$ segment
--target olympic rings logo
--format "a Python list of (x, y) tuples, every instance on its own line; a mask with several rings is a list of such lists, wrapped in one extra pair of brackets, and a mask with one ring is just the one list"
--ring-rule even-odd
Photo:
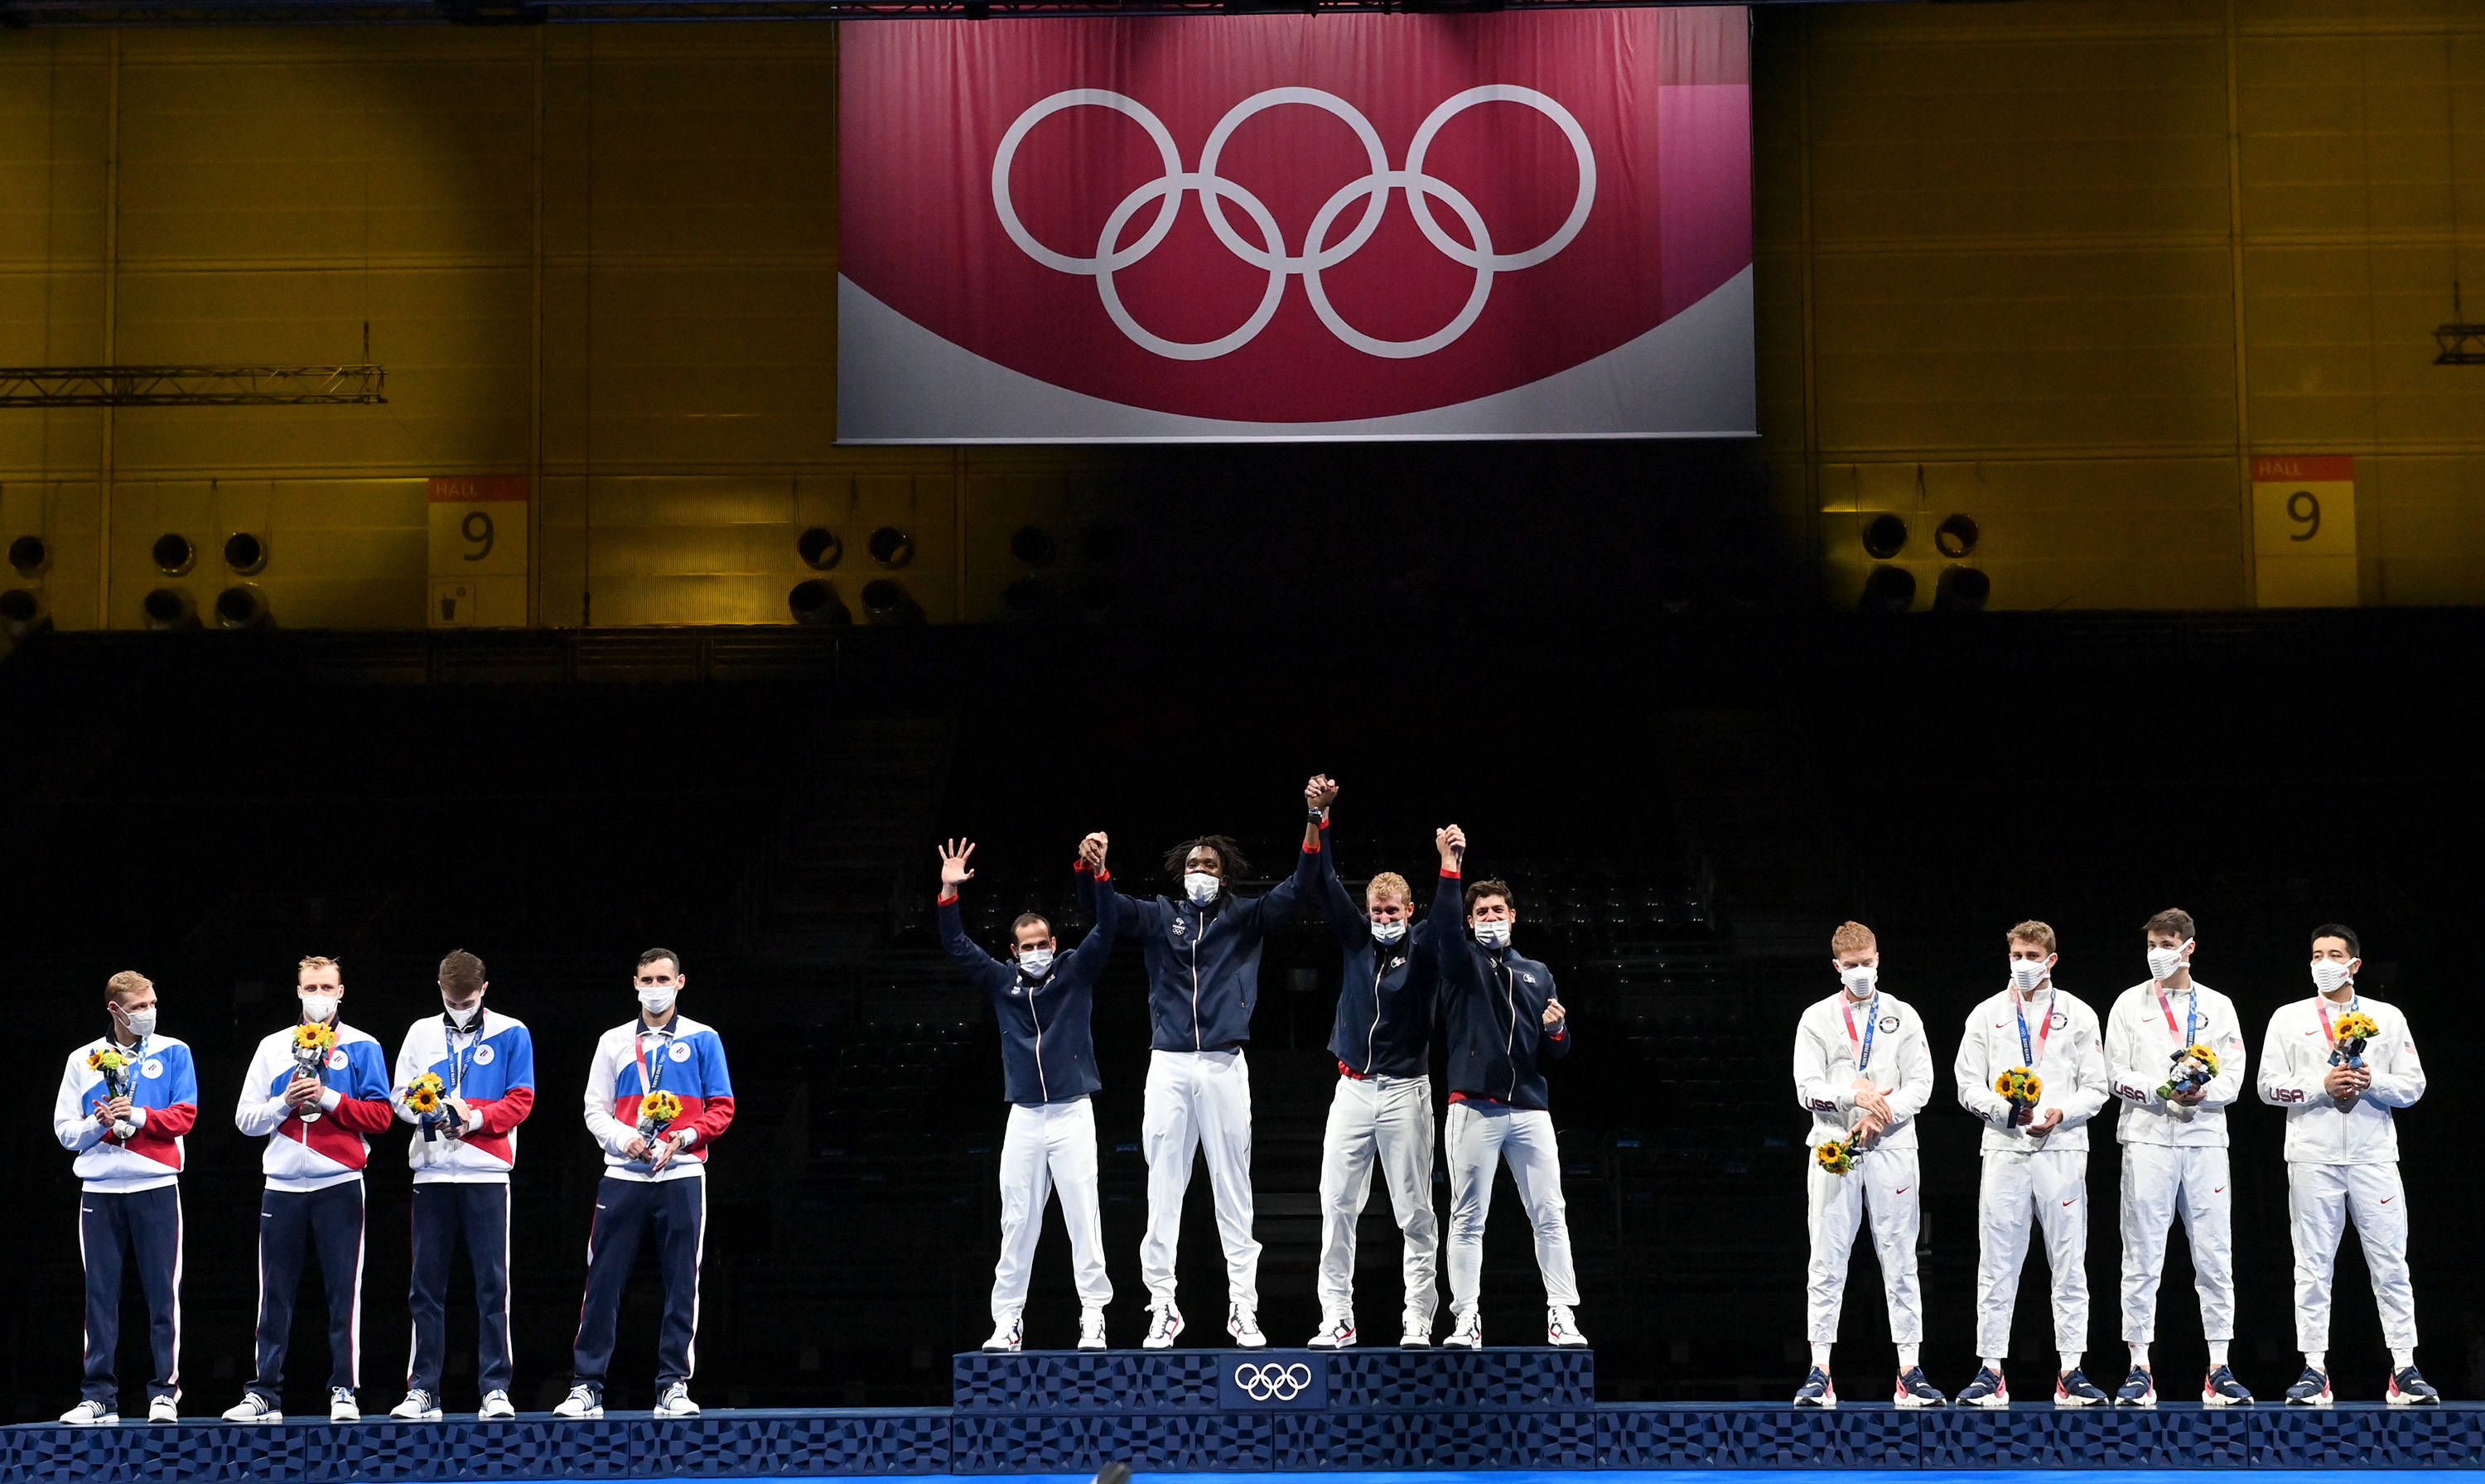
[(1297, 1363), (1291, 1365), (1273, 1363), (1264, 1365), (1246, 1363), (1236, 1366), (1234, 1381), (1246, 1396), (1255, 1401), (1291, 1401), (1301, 1394), (1311, 1385), (1312, 1375), (1308, 1365)]
[[(1344, 343), (1374, 358), (1407, 359), (1429, 355), (1456, 341), (1477, 321), (1489, 298), (1494, 275), (1537, 266), (1563, 251), (1579, 233), (1594, 204), (1597, 162), (1586, 133), (1569, 110), (1542, 92), (1512, 85), (1486, 85), (1460, 92), (1434, 109), (1416, 131), (1403, 168), (1391, 168), (1377, 130), (1360, 112), (1331, 93), (1287, 86), (1255, 94), (1231, 109), (1211, 131), (1196, 171), (1184, 171), (1177, 144), (1159, 118), (1136, 100), (1105, 89), (1072, 89), (1052, 94), (1024, 111), (1003, 137), (993, 161), (994, 205), (1011, 241), (1035, 261), (1057, 272), (1094, 278), (1106, 314), (1130, 339), (1161, 358), (1207, 362), (1240, 350), (1267, 328), (1280, 307), (1289, 278), (1298, 276), (1320, 321)], [(1460, 191), (1425, 173), (1426, 156), (1441, 127), (1470, 108), (1497, 100), (1534, 108), (1561, 129), (1574, 151), (1579, 175), (1575, 202), (1564, 223), (1545, 240), (1519, 253), (1497, 252), (1482, 214)], [(1056, 253), (1034, 238), (1014, 210), (1009, 181), (1014, 157), (1032, 127), (1055, 113), (1078, 107), (1103, 107), (1137, 121), (1157, 148), (1164, 174), (1124, 197), (1107, 219), (1091, 256)], [(1218, 241), (1246, 264), (1270, 276), (1258, 307), (1240, 328), (1209, 341), (1188, 342), (1162, 338), (1140, 326), (1120, 299), (1113, 277), (1148, 257), (1172, 230), (1187, 194), (1195, 194)], [(1440, 330), (1411, 340), (1385, 340), (1354, 329), (1331, 304), (1321, 275), (1348, 260), (1371, 239), (1385, 214), (1393, 192), (1403, 192), (1424, 238), (1453, 261), (1475, 272), (1475, 283), (1461, 310)], [(1370, 173), (1337, 190), (1316, 213), (1299, 254), (1289, 253), (1278, 222), (1259, 198), (1217, 173), (1224, 148), (1241, 123), (1266, 109), (1289, 103), (1321, 108), (1347, 123), (1364, 148)], [(1117, 246), (1126, 228), (1153, 202), (1159, 208), (1144, 233), (1129, 246)], [(1435, 198), (1458, 218), (1469, 235), (1466, 244), (1453, 239), (1434, 214)], [(1247, 241), (1225, 214), (1229, 201), (1243, 213), (1261, 240)], [(1329, 232), (1358, 200), (1362, 214), (1342, 239), (1332, 243)]]

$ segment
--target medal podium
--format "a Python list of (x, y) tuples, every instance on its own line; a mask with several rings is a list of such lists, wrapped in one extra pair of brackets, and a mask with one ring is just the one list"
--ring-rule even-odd
[(0, 1428), (0, 1484), (147, 1480), (151, 1484), (266, 1484), (1088, 1473), (1117, 1461), (1148, 1472), (1242, 1472), (1606, 1470), (2279, 1470), (2485, 1468), (2485, 1405), (2203, 1408), (2194, 1402), (2148, 1409), (1896, 1409), (1885, 1401), (1803, 1410), (1781, 1402), (1596, 1403), (1592, 1352), (1568, 1349), (1405, 1350), (1372, 1347), (1335, 1351), (1211, 1349), (957, 1355), (950, 1408), (711, 1410), (698, 1418), (658, 1422), (642, 1411), (573, 1422), (536, 1412), (501, 1423), (299, 1420), (253, 1427), (202, 1418), (172, 1424), (79, 1428), (48, 1423)]

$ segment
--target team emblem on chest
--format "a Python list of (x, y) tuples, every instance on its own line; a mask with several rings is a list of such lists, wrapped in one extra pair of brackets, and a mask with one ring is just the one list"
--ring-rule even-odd
[(333, 1070), (344, 1070), (348, 1064), (347, 1055), (343, 1047), (340, 1046), (329, 1050), (326, 1059), (326, 1066)]
[(141, 1074), (148, 1078), (161, 1078), (164, 1073), (164, 1067), (160, 1059), (150, 1058), (142, 1063)]
[(691, 1048), (685, 1043), (676, 1041), (669, 1048), (668, 1055), (672, 1062), (679, 1063), (686, 1063), (691, 1058)]
[(495, 1051), (488, 1045), (481, 1045), (475, 1050), (472, 1060), (474, 1065), (480, 1066), (490, 1065), (495, 1058)]

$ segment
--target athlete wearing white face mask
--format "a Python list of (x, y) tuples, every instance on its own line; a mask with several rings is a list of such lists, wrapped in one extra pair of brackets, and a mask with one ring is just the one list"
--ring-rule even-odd
[[(1322, 836), (1316, 810), (1307, 823), (1292, 875), (1262, 897), (1243, 897), (1230, 889), (1248, 868), (1233, 839), (1210, 834), (1175, 847), (1163, 857), (1166, 876), (1182, 884), (1183, 899), (1119, 897), (1120, 936), (1143, 944), (1150, 988), (1151, 1056), (1144, 1094), (1141, 1144), (1149, 1174), (1148, 1218), (1139, 1256), (1152, 1317), (1143, 1347), (1167, 1348), (1185, 1326), (1176, 1298), (1175, 1265), (1183, 1202), (1197, 1153), (1205, 1153), (1228, 1278), (1228, 1333), (1243, 1347), (1267, 1344), (1256, 1316), (1259, 1244), (1253, 1234), (1249, 1071), (1244, 1050), (1258, 995), (1258, 968), (1267, 933), (1292, 920), (1302, 895), (1316, 887)], [(1083, 870), (1074, 876), (1080, 906), (1093, 911), (1104, 889)], [(1101, 847), (1107, 839), (1101, 832), (1087, 838)]]
[(960, 904), (964, 884), (975, 875), (969, 863), (976, 846), (961, 838), (942, 847), (938, 922), (942, 943), (968, 977), (992, 1002), (1000, 1035), (1005, 1096), (1011, 1104), (999, 1160), (1000, 1243), (990, 1305), (996, 1328), (984, 1350), (1015, 1353), (1024, 1343), (1023, 1317), (1045, 1205), (1057, 1189), (1082, 1310), (1078, 1345), (1082, 1351), (1106, 1348), (1106, 1309), (1112, 1297), (1101, 1237), (1097, 1146), (1092, 1094), (1101, 1089), (1091, 1030), (1094, 986), (1109, 957), (1118, 928), (1120, 894), (1111, 890), (1104, 844), (1091, 838), (1080, 847), (1079, 871), (1108, 886), (1096, 894), (1094, 925), (1078, 948), (1059, 958), (1051, 921), (1033, 911), (1021, 913), (1012, 926), (1014, 960), (998, 959), (967, 937)]
[[(1430, 1345), (1437, 1299), (1435, 1272), (1438, 1238), (1433, 1202), (1434, 1125), (1428, 1063), (1439, 986), (1437, 937), (1456, 931), (1456, 913), (1434, 912), (1420, 934), (1408, 932), (1413, 910), (1408, 883), (1394, 872), (1372, 877), (1360, 904), (1341, 881), (1333, 849), (1323, 850), (1321, 894), (1343, 960), (1339, 997), (1328, 1045), (1339, 1071), (1324, 1130), (1320, 1184), (1322, 1234), (1318, 1288), (1323, 1319), (1310, 1346), (1328, 1349), (1359, 1343), (1352, 1294), (1357, 1227), (1370, 1197), (1376, 1164), (1387, 1189), (1402, 1240), (1402, 1346)], [(1325, 824), (1339, 786), (1324, 775), (1309, 780), (1305, 798)]]
[[(260, 1284), (256, 1373), (243, 1399), (224, 1414), (226, 1420), (247, 1423), (282, 1422), (280, 1401), (296, 1293), (306, 1255), (315, 1255), (326, 1292), (330, 1337), (329, 1415), (332, 1421), (359, 1421), (360, 1303), (364, 1259), (368, 1138), (394, 1125), (387, 1060), (375, 1039), (338, 1018), (343, 988), (341, 964), (327, 957), (301, 959), (297, 984), (298, 1021), (262, 1039), (252, 1059), (236, 1107), (235, 1125), (244, 1135), (265, 1139), (259, 1237)], [(303, 1044), (314, 1027), (326, 1027), (335, 1040), (324, 1052)]]
[(587, 1127), (605, 1152), (589, 1242), (587, 1278), (573, 1358), (574, 1385), (554, 1415), (566, 1418), (601, 1417), (602, 1395), (615, 1345), (618, 1310), (642, 1236), (653, 1235), (659, 1254), (665, 1294), (656, 1353), (656, 1419), (696, 1417), (701, 1411), (687, 1390), (693, 1368), (707, 1198), (704, 1172), (713, 1145), (733, 1121), (735, 1104), (729, 1070), (717, 1031), (679, 1012), (679, 995), (688, 984), (679, 954), (654, 947), (640, 955), (633, 983), (641, 1013), (600, 1037), (589, 1070), (583, 1108)]
[[(2337, 1248), (2352, 1219), (2365, 1257), (2392, 1368), (2384, 1392), (2389, 1405), (2438, 1405), (2439, 1395), (2416, 1368), (2417, 1328), (2407, 1253), (2409, 1222), (2392, 1110), (2413, 1105), (2425, 1092), (2426, 1076), (2403, 1012), (2361, 990), (2361, 946), (2353, 931), (2333, 923), (2313, 930), (2310, 973), (2315, 994), (2281, 1006), (2267, 1025), (2257, 1088), (2262, 1101), (2285, 1110), (2296, 1326), (2306, 1370), (2285, 1395), (2289, 1405), (2327, 1406), (2335, 1400), (2326, 1360)], [(2351, 1016), (2361, 1013), (2373, 1021), (2373, 1035), (2357, 1039)]]
[(1795, 1396), (1796, 1406), (1837, 1406), (1831, 1369), (1854, 1237), (1868, 1217), (1883, 1278), (1888, 1317), (1899, 1363), (1893, 1399), (1899, 1407), (1942, 1406), (1948, 1400), (1926, 1378), (1919, 1363), (1924, 1325), (1915, 1254), (1922, 1214), (1915, 1118), (1930, 1099), (1934, 1076), (1923, 1021), (1912, 1007), (1879, 989), (1877, 940), (1870, 929), (1851, 921), (1837, 929), (1830, 943), (1841, 990), (1804, 1011), (1794, 1039), (1793, 1074), (1798, 1100), (1814, 1119), (1806, 1147), (1848, 1139), (1859, 1150), (1853, 1169), (1838, 1174), (1807, 1159), (1809, 1251), (1807, 1299), (1812, 1366)]
[[(2158, 1399), (2149, 1358), (2170, 1228), (2179, 1216), (2185, 1227), (2211, 1364), (2200, 1392), (2203, 1406), (2243, 1405), (2253, 1400), (2228, 1364), (2234, 1330), (2230, 1179), (2226, 1111), (2244, 1086), (2247, 1053), (2232, 1001), (2191, 977), (2197, 931), (2189, 913), (2170, 908), (2151, 917), (2144, 927), (2150, 978), (2120, 994), (2108, 1017), (2106, 1052), (2111, 1092), (2119, 1104), (2116, 1130), (2121, 1146), (2121, 1317), (2131, 1368), (2116, 1395), (2116, 1405), (2153, 1407)], [(2196, 1088), (2176, 1083), (2179, 1057), (2191, 1046), (2207, 1046), (2220, 1064), (2216, 1075)]]
[(85, 1346), (82, 1398), (60, 1421), (75, 1427), (118, 1423), (117, 1361), (124, 1271), (133, 1267), (147, 1305), (152, 1365), (147, 1387), (150, 1423), (178, 1420), (181, 1206), (178, 1185), (186, 1134), (197, 1120), (198, 1095), (191, 1049), (176, 1038), (156, 1034), (157, 995), (151, 981), (132, 969), (113, 975), (107, 985), (108, 1033), (69, 1053), (55, 1103), (55, 1133), (62, 1147), (77, 1155), (72, 1169), (79, 1181), (79, 1248), (85, 1282)]
[[(2089, 1298), (2085, 1270), (2088, 1214), (2089, 1120), (2103, 1108), (2108, 1094), (2101, 1023), (2089, 1007), (2055, 985), (2056, 937), (2048, 924), (2031, 920), (2007, 931), (2007, 987), (1969, 1012), (1953, 1068), (1958, 1102), (1981, 1121), (1978, 1295), (1979, 1373), (1955, 1400), (1962, 1406), (2004, 1408), (2010, 1402), (2004, 1369), (2016, 1296), (2033, 1227), (2042, 1234), (2050, 1273), (2057, 1384), (2051, 1390), (2057, 1407), (2103, 1404), (2109, 1399), (2081, 1370), (2089, 1319)], [(2015, 1103), (1996, 1089), (1996, 1080), (2016, 1067), (2034, 1071), (2042, 1086), (2035, 1104)]]

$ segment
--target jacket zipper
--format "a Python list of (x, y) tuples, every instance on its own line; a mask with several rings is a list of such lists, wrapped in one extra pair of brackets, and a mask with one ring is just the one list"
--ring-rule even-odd
[(1198, 1001), (1199, 997), (1198, 958), (1199, 940), (1208, 929), (1204, 909), (1201, 914), (1202, 921), (1198, 930), (1191, 934), (1190, 954), (1191, 1000), (1195, 1054), (1205, 1050), (1199, 1021)]
[(1040, 1093), (1043, 1101), (1050, 1104), (1049, 1086), (1042, 1064), (1043, 1050), (1043, 1036), (1040, 1018), (1037, 1010), (1036, 994), (1041, 985), (1032, 985), (1028, 986), (1027, 999), (1030, 1020), (1034, 1030), (1035, 1053)]
[(1376, 954), (1376, 969), (1374, 986), (1375, 1010), (1370, 1028), (1367, 1033), (1365, 1076), (1370, 1076), (1377, 1058), (1377, 1031), (1381, 1018), (1380, 990), (1387, 969), (1386, 964), (1380, 964)]
[(1510, 1073), (1509, 1093), (1510, 1099), (1515, 1105), (1516, 1080), (1515, 1047), (1516, 1017), (1515, 995), (1515, 977), (1510, 974), (1505, 963), (1497, 964), (1497, 970), (1501, 975), (1511, 1017), (1506, 1039), (1505, 1059)]

